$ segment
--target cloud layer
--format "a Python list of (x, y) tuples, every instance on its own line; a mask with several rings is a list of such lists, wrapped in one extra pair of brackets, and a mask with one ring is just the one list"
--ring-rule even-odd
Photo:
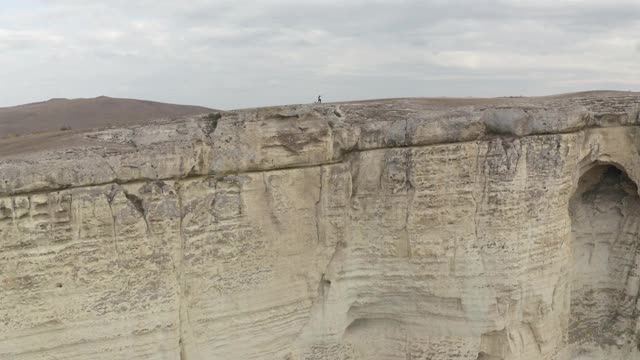
[(24, 1), (0, 0), (0, 107), (55, 97), (88, 97), (104, 95), (203, 105), (225, 109), (312, 101), (321, 92), (326, 101), (405, 96), (477, 96), (536, 95), (592, 89), (640, 90), (640, 3), (636, 0), (535, 0), (367, 0), (194, 0), (182, 2), (171, 0), (72, 0)]

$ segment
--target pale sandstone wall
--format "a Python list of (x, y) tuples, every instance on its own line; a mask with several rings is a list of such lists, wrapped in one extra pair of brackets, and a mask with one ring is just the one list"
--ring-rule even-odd
[[(640, 182), (640, 143), (639, 94), (613, 94), (553, 98), (421, 103), (407, 100), (353, 104), (256, 109), (227, 113), (215, 123), (197, 117), (169, 123), (72, 135), (69, 147), (0, 157), (0, 358), (7, 359), (467, 359), (634, 359), (638, 357), (638, 284), (640, 264), (636, 194), (611, 195)], [(630, 180), (601, 184), (590, 175), (597, 164), (612, 164), (625, 172)], [(598, 329), (604, 336), (578, 345), (573, 337), (585, 328)], [(587, 254), (598, 261), (584, 263), (585, 253), (597, 243), (603, 251)], [(603, 194), (597, 203), (581, 196), (585, 190)]]

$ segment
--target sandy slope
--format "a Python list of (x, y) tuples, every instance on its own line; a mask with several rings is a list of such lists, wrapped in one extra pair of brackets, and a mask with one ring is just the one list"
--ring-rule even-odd
[(11, 107), (0, 108), (0, 138), (6, 138), (18, 135), (58, 131), (64, 128), (70, 128), (76, 130), (117, 126), (124, 126), (143, 123), (157, 118), (168, 118), (207, 113), (213, 110), (203, 107), (169, 104), (157, 102), (129, 99), (102, 97), (83, 99), (52, 99), (48, 101)]

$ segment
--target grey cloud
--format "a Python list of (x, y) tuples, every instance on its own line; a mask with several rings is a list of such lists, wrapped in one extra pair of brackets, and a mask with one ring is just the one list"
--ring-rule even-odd
[(50, 46), (62, 43), (62, 37), (49, 34), (44, 32), (34, 31), (20, 31), (0, 29), (0, 51), (15, 51), (26, 50), (44, 46)]
[(0, 106), (52, 97), (72, 97), (102, 95), (134, 97), (228, 108), (310, 101), (320, 91), (328, 101), (372, 97), (459, 95), (463, 96), (528, 95), (606, 87), (626, 89), (640, 85), (640, 71), (635, 63), (640, 46), (635, 35), (640, 33), (640, 3), (634, 0), (598, 1), (539, 0), (533, 3), (511, 0), (307, 0), (192, 0), (187, 3), (170, 0), (55, 0), (39, 3), (26, 0), (22, 6), (0, 11), (0, 76), (13, 86), (0, 88)]

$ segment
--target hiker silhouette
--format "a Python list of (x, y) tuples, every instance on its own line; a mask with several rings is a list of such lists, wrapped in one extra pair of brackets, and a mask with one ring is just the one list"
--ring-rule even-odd
[(318, 104), (322, 103), (321, 95), (318, 95), (317, 103), (320, 103)]

